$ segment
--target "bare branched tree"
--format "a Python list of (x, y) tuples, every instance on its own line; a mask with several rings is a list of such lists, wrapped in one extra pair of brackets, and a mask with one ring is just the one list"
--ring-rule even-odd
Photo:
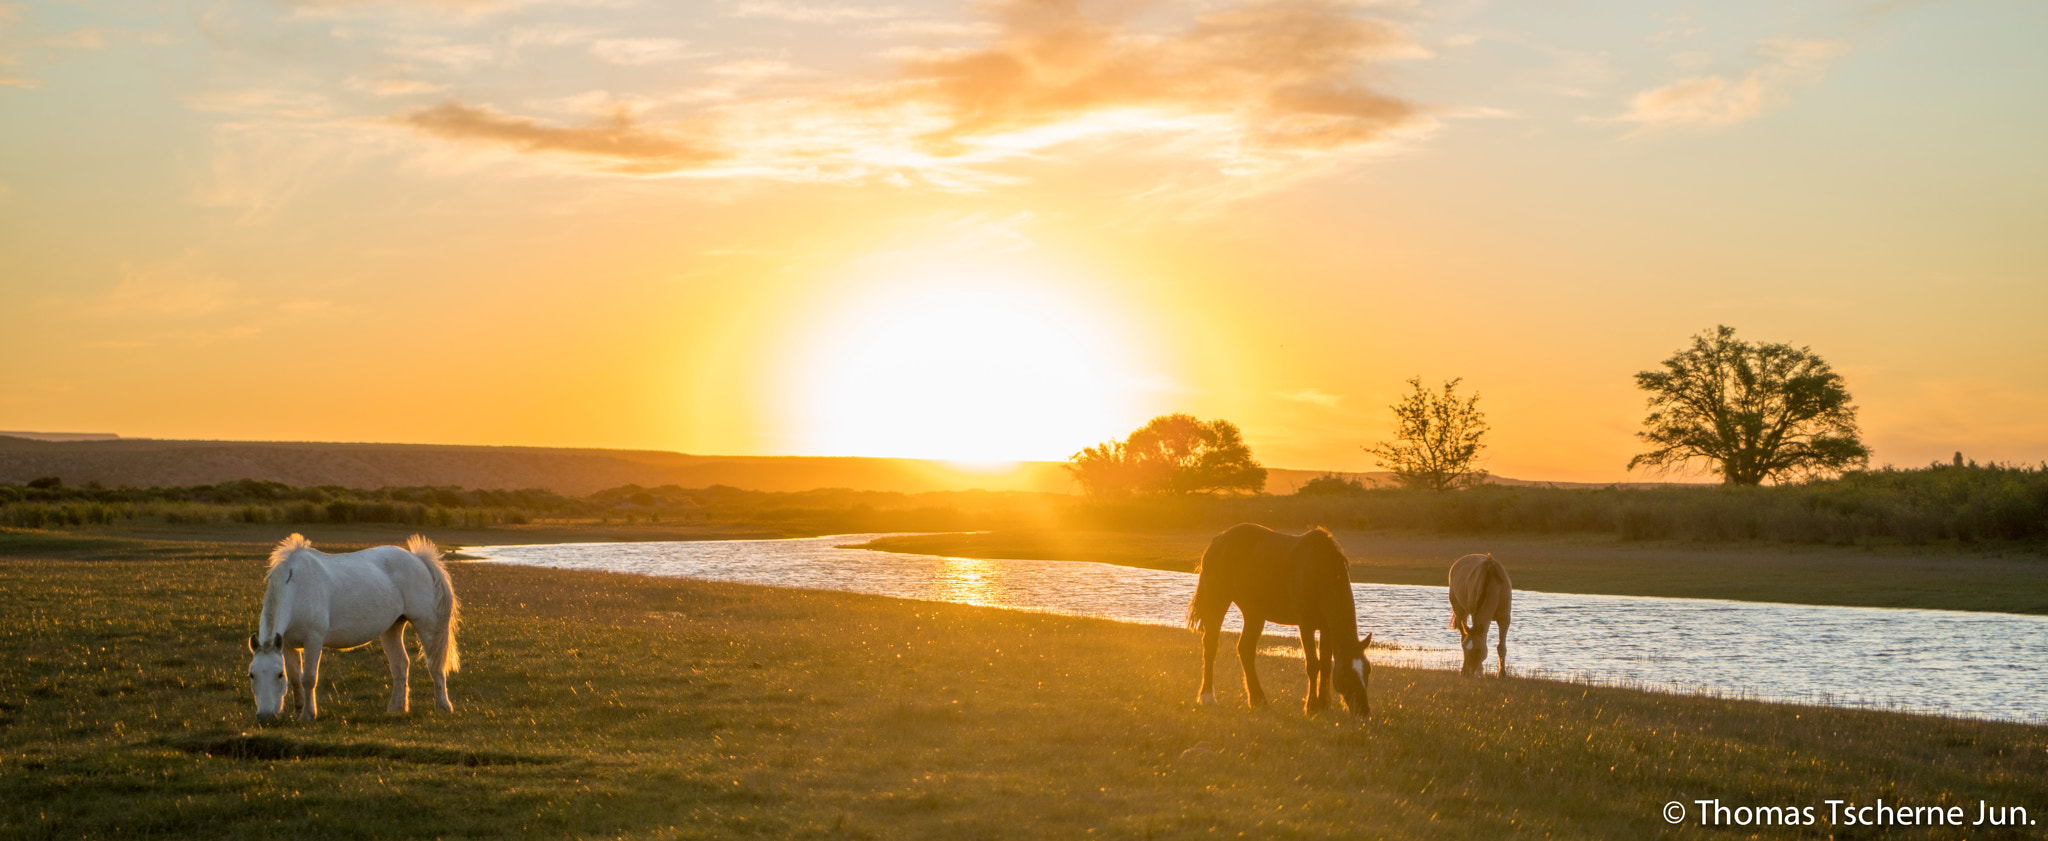
[(1405, 487), (1440, 491), (1477, 485), (1485, 481), (1486, 471), (1475, 466), (1484, 447), (1482, 437), (1490, 429), (1477, 405), (1479, 394), (1461, 398), (1455, 392), (1462, 379), (1453, 379), (1443, 384), (1439, 394), (1425, 390), (1419, 376), (1408, 380), (1413, 390), (1406, 398), (1390, 407), (1395, 416), (1395, 440), (1364, 448)]

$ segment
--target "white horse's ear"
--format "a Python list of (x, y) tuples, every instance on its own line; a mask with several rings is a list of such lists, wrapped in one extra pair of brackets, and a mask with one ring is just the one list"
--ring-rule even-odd
[(248, 651), (253, 654), (257, 649), (257, 635), (253, 633), (247, 639), (246, 644)]
[(282, 633), (278, 632), (271, 643), (271, 648), (281, 650), (282, 648)]

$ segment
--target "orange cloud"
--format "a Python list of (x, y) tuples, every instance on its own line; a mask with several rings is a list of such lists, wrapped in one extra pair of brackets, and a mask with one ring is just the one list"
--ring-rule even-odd
[[(719, 78), (700, 97), (667, 97), (667, 108), (695, 102), (685, 119), (702, 146), (636, 122), (625, 111), (587, 127), (562, 127), (453, 101), (400, 115), (399, 121), (444, 139), (492, 143), (524, 152), (578, 154), (613, 172), (818, 180), (915, 179), (946, 189), (967, 189), (999, 177), (983, 168), (1058, 144), (1147, 134), (1167, 139), (1155, 151), (1255, 171), (1259, 164), (1356, 149), (1385, 140), (1398, 130), (1428, 123), (1415, 106), (1380, 90), (1370, 78), (1378, 63), (1420, 52), (1394, 25), (1361, 15), (1343, 0), (1255, 0), (1208, 11), (1168, 32), (1130, 19), (1131, 3), (1083, 0), (1003, 0), (988, 6), (991, 31), (982, 47), (946, 50), (899, 50), (894, 78), (863, 82), (760, 59), (696, 69)], [(733, 7), (735, 13), (787, 16), (796, 5), (756, 2)]]
[(1414, 106), (1372, 88), (1363, 77), (1373, 63), (1414, 50), (1390, 24), (1357, 16), (1344, 5), (1330, 0), (1268, 0), (1206, 14), (1185, 30), (1164, 36), (1130, 31), (1093, 16), (1084, 0), (1009, 0), (997, 8), (1003, 32), (990, 48), (907, 59), (900, 98), (935, 105), (950, 117), (950, 125), (923, 138), (939, 150), (956, 149), (965, 138), (1032, 129), (1114, 109), (1150, 109), (1174, 115), (1220, 117), (1236, 124), (1240, 142), (1262, 149), (1323, 149), (1377, 140), (1415, 115)]
[(430, 134), (446, 138), (499, 144), (524, 152), (564, 153), (602, 160), (606, 169), (623, 173), (650, 174), (674, 172), (720, 160), (724, 155), (639, 127), (623, 109), (607, 121), (587, 127), (561, 127), (544, 125), (534, 120), (450, 101), (404, 114), (401, 121)]
[(1757, 52), (1762, 62), (1738, 81), (1715, 75), (1691, 77), (1638, 94), (1630, 100), (1630, 110), (1616, 119), (1639, 124), (1644, 131), (1677, 127), (1721, 127), (1746, 121), (1785, 104), (1792, 88), (1818, 83), (1831, 63), (1849, 50), (1848, 46), (1836, 41), (1772, 39), (1758, 43)]

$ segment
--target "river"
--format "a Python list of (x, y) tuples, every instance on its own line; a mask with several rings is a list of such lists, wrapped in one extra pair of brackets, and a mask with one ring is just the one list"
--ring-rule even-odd
[[(1511, 673), (1696, 694), (1920, 712), (2048, 724), (2048, 617), (1957, 611), (1841, 607), (1517, 591), (1508, 646)], [(465, 553), (498, 563), (631, 573), (859, 593), (1180, 626), (1195, 583), (1195, 575), (1085, 562), (945, 558), (844, 548), (882, 535), (845, 535), (785, 540), (556, 544), (467, 548)], [(1353, 584), (1360, 629), (1396, 649), (1371, 652), (1374, 663), (1454, 670), (1460, 664), (1444, 586)], [(1268, 638), (1292, 638), (1293, 628), (1268, 625)], [(1239, 628), (1234, 609), (1226, 627)]]

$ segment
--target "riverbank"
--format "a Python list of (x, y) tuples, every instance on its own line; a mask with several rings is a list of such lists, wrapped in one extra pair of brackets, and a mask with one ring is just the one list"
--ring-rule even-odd
[[(1728, 544), (1706, 546), (1593, 537), (1457, 536), (1416, 535), (1376, 531), (1336, 530), (1335, 534), (1351, 562), (1354, 582), (1443, 586), (1451, 561), (1464, 554), (1490, 551), (1507, 566), (1517, 589), (1562, 593), (1720, 599), (1839, 606), (1913, 608), (2048, 614), (2048, 558), (2028, 552), (1988, 552)], [(885, 537), (861, 545), (872, 550), (971, 558), (1090, 561), (1191, 573), (1214, 533), (1208, 530), (1079, 532), (1035, 530)]]
[[(1699, 827), (1694, 801), (1815, 808), (1817, 825), (1782, 835), (1833, 834), (1826, 799), (1936, 806), (2026, 806), (2037, 821), (2048, 816), (2037, 782), (2048, 773), (2048, 727), (1678, 696), (1532, 680), (1468, 680), (1432, 670), (1375, 669), (1371, 720), (1301, 716), (1299, 662), (1261, 658), (1272, 710), (1246, 711), (1231, 657), (1218, 662), (1222, 710), (1193, 707), (1196, 638), (1181, 630), (882, 598), (484, 564), (451, 565), (466, 613), (453, 716), (431, 713), (416, 669), (412, 716), (384, 717), (385, 660), (373, 646), (323, 660), (322, 721), (256, 729), (240, 649), (260, 602), (261, 553), (165, 541), (130, 545), (130, 557), (41, 556), (18, 545), (0, 564), (0, 787), (0, 836), (36, 837), (143, 835), (232, 839), (302, 834), (357, 837), (898, 838), (1427, 837), (1721, 835)], [(1912, 828), (1914, 838), (1999, 837), (1985, 828)], [(1692, 810), (1675, 830), (1661, 816), (1671, 800)]]
[[(1942, 609), (2048, 615), (2048, 557), (2029, 551), (1786, 546), (1781, 544), (1685, 544), (1596, 537), (1453, 536), (1339, 529), (1335, 533), (1351, 561), (1353, 580), (1370, 583), (1442, 585), (1450, 560), (1470, 552), (1492, 552), (1509, 567), (1517, 589), (1561, 593), (1696, 598), (1840, 606)], [(263, 555), (290, 531), (302, 531), (325, 551), (346, 551), (399, 541), (422, 530), (444, 547), (541, 543), (761, 539), (819, 536), (830, 532), (801, 524), (679, 523), (542, 523), (474, 528), (420, 528), (391, 524), (314, 524), (291, 526), (238, 523), (138, 524), (58, 530), (0, 529), (0, 557), (172, 559), (206, 553)], [(1190, 572), (1215, 532), (1199, 529), (1139, 531), (1080, 531), (1043, 529), (907, 535), (872, 540), (861, 548), (949, 557), (1081, 561)]]

